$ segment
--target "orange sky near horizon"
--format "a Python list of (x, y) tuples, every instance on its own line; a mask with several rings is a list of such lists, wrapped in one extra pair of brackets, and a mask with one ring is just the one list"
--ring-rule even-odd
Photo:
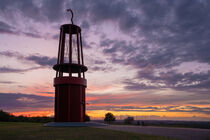
[[(173, 119), (176, 120), (201, 121), (210, 121), (210, 115), (207, 115), (200, 113), (175, 112), (142, 112), (128, 111), (130, 112), (122, 111), (118, 112), (118, 111), (96, 110), (98, 111), (87, 111), (87, 113), (93, 121), (94, 120), (99, 120), (104, 119), (105, 114), (109, 112), (113, 113), (116, 116), (117, 120), (122, 120), (129, 116), (131, 116), (135, 118), (137, 121), (138, 119), (145, 120), (169, 120)], [(45, 117), (43, 116), (51, 117), (55, 114), (54, 113), (53, 111), (30, 111), (26, 112), (16, 112), (10, 113), (16, 116), (21, 116), (19, 115), (30, 117)]]
[[(89, 94), (87, 93), (86, 101), (87, 103), (87, 113), (91, 118), (95, 120), (99, 119), (103, 119), (105, 115), (108, 112), (112, 112), (116, 117), (117, 115), (117, 119), (123, 119), (128, 116), (133, 116), (138, 119), (152, 119), (169, 120), (173, 118), (173, 119), (182, 120), (197, 120), (201, 121), (210, 120), (210, 115), (202, 113), (194, 112), (195, 113), (190, 112), (190, 109), (185, 109), (186, 106), (191, 106), (203, 108), (207, 108), (209, 107), (208, 103), (207, 105), (201, 105), (183, 104), (178, 107), (183, 109), (181, 110), (186, 112), (169, 112), (163, 108), (168, 108), (167, 107), (167, 106), (171, 106), (171, 104), (155, 105), (146, 106), (142, 103), (135, 104), (137, 103), (119, 104), (118, 102), (114, 103), (113, 102), (109, 103), (109, 102), (94, 103), (95, 101), (103, 99), (107, 99), (107, 100), (111, 99), (124, 100), (128, 99), (132, 97), (136, 98), (136, 93), (128, 94), (130, 93), (122, 94), (111, 94), (109, 95), (105, 94), (101, 94), (92, 96), (88, 96)], [(45, 109), (44, 111), (40, 110), (35, 111), (15, 112), (9, 112), (12, 114), (16, 116), (17, 116), (21, 115), (30, 117), (45, 116), (51, 117), (55, 114), (54, 113), (53, 109), (48, 109), (48, 111)], [(120, 107), (133, 106), (143, 108), (145, 108), (144, 111), (138, 111), (130, 109), (127, 111), (103, 110), (103, 107), (107, 107), (105, 106), (115, 106)], [(44, 93), (37, 92), (41, 89), (37, 89), (34, 87), (26, 87), (27, 91), (31, 91), (31, 93), (33, 93), (39, 96), (52, 97), (54, 98), (54, 92), (50, 93)], [(89, 88), (88, 92), (95, 91), (101, 91), (112, 90), (112, 86), (103, 86), (101, 87), (96, 87), (96, 89), (94, 89), (94, 87)], [(97, 106), (102, 108), (101, 110), (88, 110), (89, 107), (95, 107)], [(155, 107), (160, 108), (160, 110), (159, 111), (155, 111), (151, 110), (150, 112), (150, 107)], [(45, 88), (40, 91), (50, 91)], [(24, 98), (24, 102), (25, 101), (29, 100), (26, 98)], [(47, 89), (49, 89), (47, 85)]]

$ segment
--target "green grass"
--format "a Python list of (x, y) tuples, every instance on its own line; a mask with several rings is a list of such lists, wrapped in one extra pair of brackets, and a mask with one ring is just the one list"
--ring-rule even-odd
[(32, 123), (12, 122), (0, 122), (0, 140), (119, 140), (168, 140), (172, 140), (171, 138), (161, 137), (159, 136), (145, 135), (119, 131), (109, 130), (97, 128), (87, 127), (44, 127), (42, 123)]

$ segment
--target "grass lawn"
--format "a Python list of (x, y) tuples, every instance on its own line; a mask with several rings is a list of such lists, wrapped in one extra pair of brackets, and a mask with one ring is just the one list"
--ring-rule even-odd
[(85, 127), (44, 127), (42, 123), (32, 123), (12, 122), (0, 122), (0, 140), (172, 140), (171, 138), (161, 137), (160, 136), (144, 135), (126, 132), (102, 129), (99, 128)]

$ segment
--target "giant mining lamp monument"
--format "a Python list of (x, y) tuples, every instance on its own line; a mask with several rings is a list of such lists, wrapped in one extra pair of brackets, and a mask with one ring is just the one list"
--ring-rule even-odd
[(60, 37), (59, 42), (58, 53), (57, 64), (52, 67), (56, 72), (56, 77), (54, 78), (55, 96), (55, 107), (54, 111), (55, 117), (55, 122), (84, 122), (86, 105), (85, 100), (85, 91), (87, 83), (85, 76), (85, 72), (87, 71), (87, 67), (84, 65), (83, 52), (82, 39), (81, 32), (81, 28), (73, 23), (73, 13), (71, 9), (66, 10), (71, 12), (72, 16), (71, 20), (71, 24), (67, 24), (61, 25), (60, 30)]

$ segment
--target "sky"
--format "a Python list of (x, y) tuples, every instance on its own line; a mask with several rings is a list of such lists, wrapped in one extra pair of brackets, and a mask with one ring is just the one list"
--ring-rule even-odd
[(175, 1), (167, 0), (68, 0), (2, 0), (0, 2), (0, 109), (10, 112), (16, 115), (37, 116), (53, 116), (54, 96), (53, 78), (55, 77), (55, 72), (51, 67), (56, 64), (59, 38), (59, 29), (62, 24), (69, 24), (71, 15), (65, 11), (70, 8), (74, 11), (74, 24), (80, 26), (82, 30), (84, 62), (88, 69), (86, 73), (87, 83), (86, 95), (87, 107), (87, 113), (93, 119), (102, 119), (107, 112), (112, 112), (118, 119), (122, 119), (128, 116), (132, 116), (136, 119), (185, 120), (197, 120), (210, 121), (210, 0), (177, 0)]

